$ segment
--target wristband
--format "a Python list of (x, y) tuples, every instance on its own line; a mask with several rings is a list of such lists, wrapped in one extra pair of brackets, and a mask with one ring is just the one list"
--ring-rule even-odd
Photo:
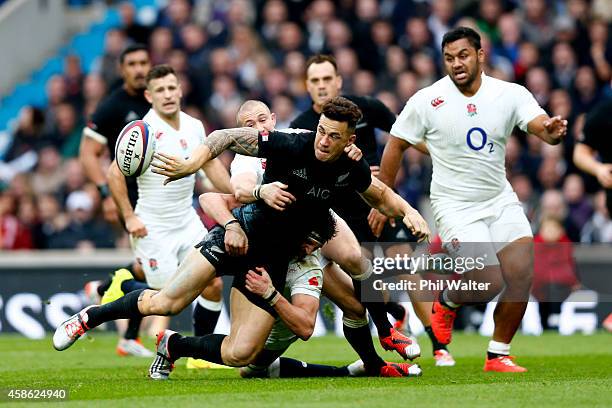
[(97, 188), (100, 195), (102, 199), (104, 199), (110, 196), (110, 191), (108, 185), (109, 184), (100, 184), (102, 185), (97, 185)]
[[(267, 303), (271, 304), (271, 303), (273, 300), (275, 304), (277, 300), (273, 299), (278, 295), (279, 295), (278, 291), (272, 286), (271, 285), (268, 289), (268, 291), (264, 294), (263, 298)], [(270, 293), (267, 292), (271, 289), (272, 289), (272, 292)]]
[(227, 230), (227, 227), (232, 224), (234, 223), (238, 223), (239, 225), (239, 221), (237, 219), (233, 219), (229, 221), (224, 224), (223, 228)]
[(252, 192), (253, 197), (257, 200), (260, 200), (261, 198), (260, 194), (261, 192), (262, 185), (261, 184), (257, 184), (254, 188)]
[(270, 306), (274, 306), (280, 299), (281, 298), (281, 294), (275, 291), (276, 294), (274, 295), (272, 299), (268, 301), (268, 303)]

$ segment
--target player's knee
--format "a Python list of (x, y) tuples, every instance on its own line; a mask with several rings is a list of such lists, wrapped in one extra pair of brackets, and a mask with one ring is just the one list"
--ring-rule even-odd
[(175, 299), (172, 299), (165, 296), (161, 293), (159, 291), (156, 296), (151, 296), (151, 308), (152, 314), (163, 316), (175, 315), (179, 313), (183, 310), (184, 306), (180, 302)]
[(223, 286), (223, 282), (221, 278), (216, 278), (211, 281), (201, 293), (204, 298), (211, 301), (215, 302), (219, 302), (222, 298)]
[(211, 292), (218, 296), (220, 299), (223, 289), (223, 280), (220, 278), (216, 278), (212, 280), (212, 281), (209, 285)]
[(512, 288), (523, 289), (529, 290), (531, 286), (533, 275), (533, 262), (530, 260), (524, 260), (518, 259), (513, 261), (510, 265), (505, 265), (506, 269), (504, 275), (504, 279), (507, 285)]
[(235, 367), (242, 367), (254, 362), (257, 355), (258, 349), (254, 346), (256, 345), (245, 342), (239, 345), (234, 345), (231, 347), (224, 353), (223, 358), (224, 364)]

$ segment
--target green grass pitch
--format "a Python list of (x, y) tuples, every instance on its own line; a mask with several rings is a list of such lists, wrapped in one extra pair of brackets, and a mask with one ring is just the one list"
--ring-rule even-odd
[[(541, 337), (518, 336), (513, 343), (513, 353), (518, 356), (518, 362), (529, 369), (529, 373), (519, 374), (483, 373), (482, 366), (488, 339), (477, 335), (455, 334), (451, 349), (457, 360), (457, 367), (439, 368), (434, 366), (430, 353), (430, 342), (424, 337), (419, 338), (424, 354), (417, 360), (424, 370), (423, 377), (403, 379), (377, 378), (279, 379), (240, 379), (236, 370), (187, 370), (180, 359), (169, 381), (155, 382), (146, 377), (150, 359), (122, 358), (114, 354), (115, 338), (111, 333), (95, 333), (91, 336), (80, 340), (69, 351), (57, 352), (52, 349), (50, 338), (40, 341), (34, 341), (11, 335), (0, 336), (0, 388), (4, 393), (11, 388), (66, 388), (69, 392), (69, 400), (48, 404), (54, 406), (101, 406), (186, 407), (191, 406), (220, 408), (225, 407), (349, 407), (491, 407), (545, 407), (612, 407), (612, 335), (603, 332), (592, 336), (563, 336), (548, 334)], [(313, 362), (341, 365), (355, 360), (356, 356), (342, 338), (324, 337), (296, 343), (290, 350), (289, 356)], [(380, 351), (386, 359), (399, 361), (393, 353)], [(0, 405), (26, 406), (34, 403), (7, 403), (5, 398)], [(153, 347), (152, 340), (146, 344)]]

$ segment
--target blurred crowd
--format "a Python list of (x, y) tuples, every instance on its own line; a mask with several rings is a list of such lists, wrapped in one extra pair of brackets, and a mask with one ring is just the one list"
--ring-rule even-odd
[[(149, 26), (139, 22), (138, 12), (129, 2), (117, 3), (123, 26), (106, 32), (105, 51), (87, 75), (78, 57), (70, 54), (64, 60), (64, 72), (49, 79), (46, 88), (48, 107), (24, 107), (0, 163), (0, 249), (45, 248), (101, 248), (127, 245), (123, 233), (103, 222), (97, 189), (86, 180), (77, 157), (82, 128), (101, 99), (113, 88), (122, 85), (117, 70), (119, 52), (132, 41), (148, 44), (154, 64), (169, 63), (179, 72), (184, 94), (183, 110), (203, 121), (208, 131), (235, 126), (235, 113), (244, 99), (263, 99), (277, 115), (278, 128), (286, 127), (297, 114), (311, 105), (304, 81), (305, 60), (314, 53), (329, 53), (336, 56), (345, 94), (376, 96), (397, 114), (415, 92), (442, 77), (440, 44), (443, 33), (458, 24), (475, 28), (482, 34), (488, 75), (525, 85), (550, 115), (561, 115), (569, 120), (569, 131), (563, 145), (549, 146), (516, 130), (507, 145), (507, 174), (537, 234), (542, 219), (555, 219), (560, 228), (553, 238), (577, 242), (612, 242), (612, 223), (596, 180), (580, 173), (571, 161), (574, 146), (581, 131), (585, 113), (604, 98), (611, 97), (612, 43), (609, 39), (612, 5), (609, 0), (341, 0), (292, 1), (288, 0), (169, 0)], [(397, 184), (398, 192), (414, 205), (419, 206), (428, 195), (432, 161), (415, 151), (408, 151)], [(379, 135), (381, 152), (387, 135)]]

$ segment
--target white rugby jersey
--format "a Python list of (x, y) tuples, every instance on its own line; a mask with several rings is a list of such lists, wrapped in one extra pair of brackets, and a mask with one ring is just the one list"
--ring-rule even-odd
[[(244, 173), (255, 173), (257, 176), (257, 184), (261, 184), (263, 181), (263, 175), (265, 171), (266, 159), (238, 154), (236, 154), (230, 166), (230, 172), (232, 176)], [(310, 132), (309, 130), (290, 128), (277, 130), (284, 133), (299, 133)]]
[(509, 186), (505, 172), (505, 148), (507, 140), (516, 124), (524, 132), (529, 122), (537, 116), (545, 113), (528, 90), (522, 86), (493, 78), (483, 74), (481, 87), (475, 95), (467, 97), (460, 92), (448, 76), (419, 91), (408, 101), (391, 129), (391, 134), (412, 144), (425, 142), (433, 160), (433, 175), (431, 185), (431, 200), (469, 201), (478, 202), (490, 199), (498, 195)]
[[(137, 180), (139, 197), (136, 206), (135, 212), (147, 226), (159, 224), (173, 226), (180, 225), (190, 211), (194, 211), (192, 204), (196, 176), (192, 175), (169, 183), (164, 187), (163, 183), (166, 177), (152, 172), (150, 166)], [(142, 119), (149, 123), (156, 138), (156, 151), (188, 159), (194, 149), (203, 142), (206, 136), (202, 122), (181, 111), (180, 114), (180, 130), (176, 130), (164, 121), (152, 108)]]

